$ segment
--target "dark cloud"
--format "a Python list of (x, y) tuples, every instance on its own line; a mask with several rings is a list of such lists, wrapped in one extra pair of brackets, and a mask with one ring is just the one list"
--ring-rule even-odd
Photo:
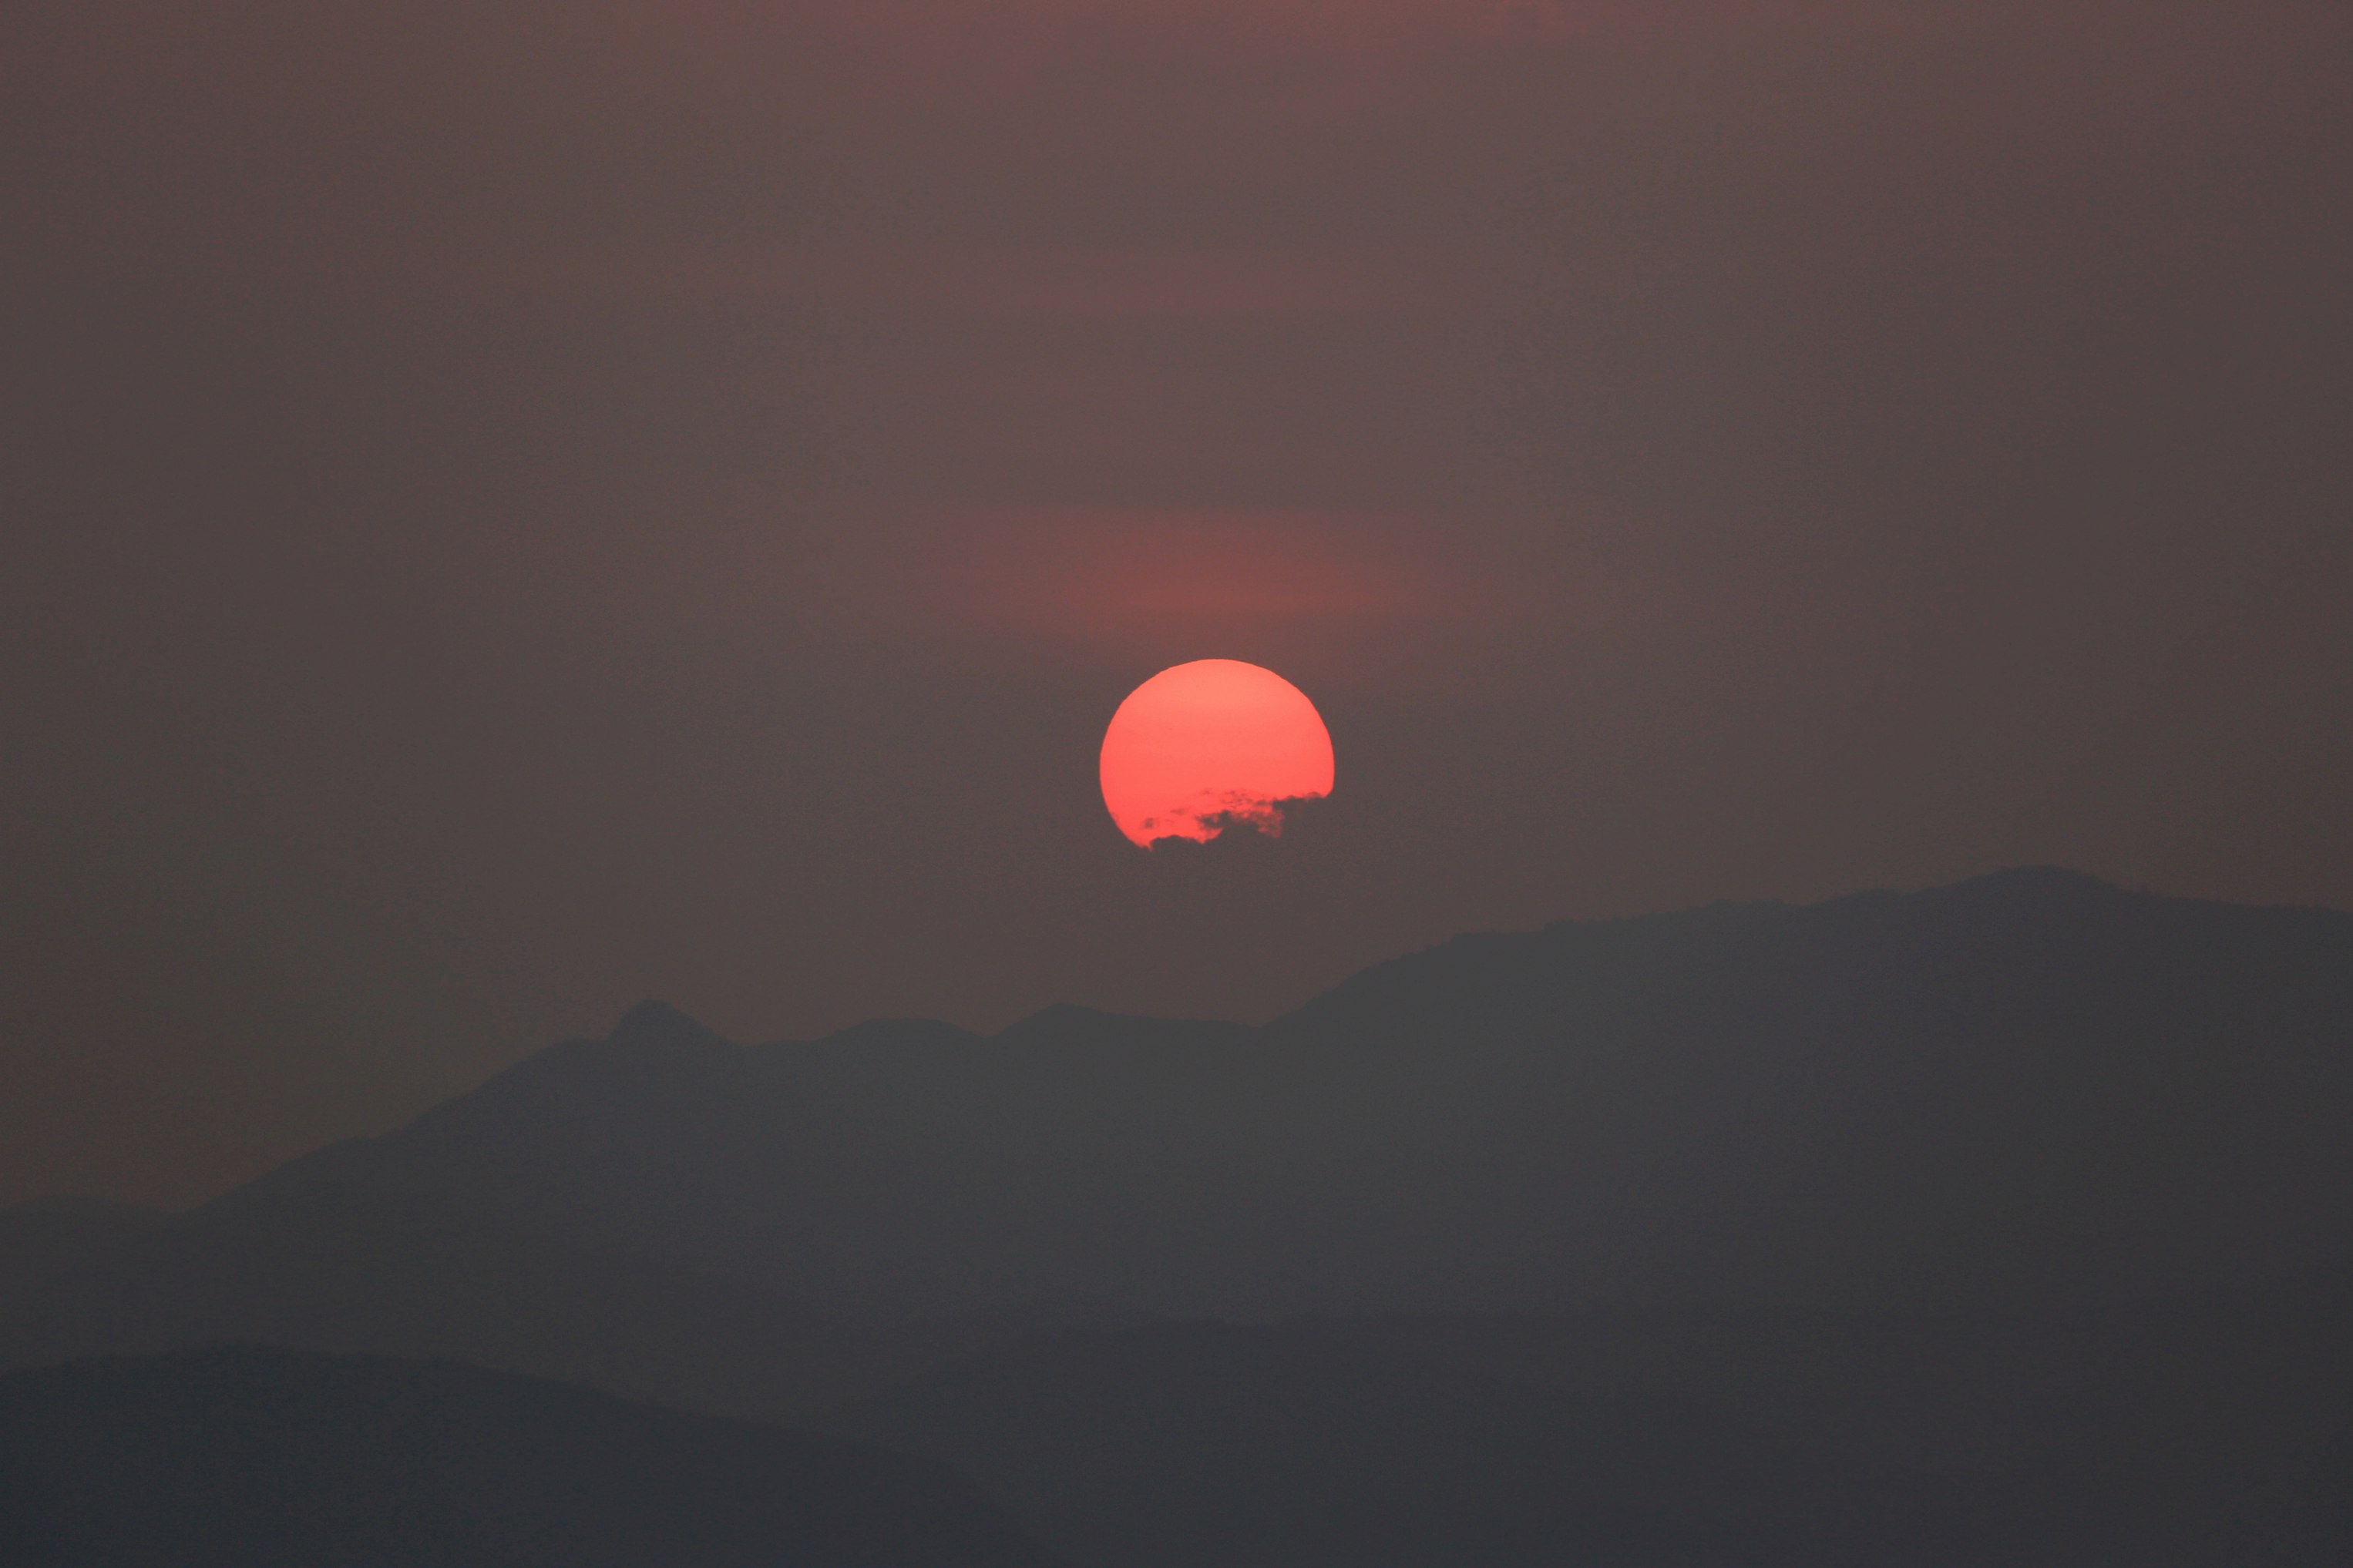
[[(1281, 838), (1304, 816), (1330, 797), (1320, 795), (1273, 798), (1232, 792), (1227, 796), (1227, 809), (1184, 817), (1186, 827), (1208, 830), (1205, 837), (1197, 838), (1189, 833), (1171, 834), (1152, 839), (1148, 847), (1154, 855), (1182, 857), (1190, 855), (1236, 853), (1258, 840)], [(1160, 825), (1147, 818), (1144, 825), (1148, 829)]]

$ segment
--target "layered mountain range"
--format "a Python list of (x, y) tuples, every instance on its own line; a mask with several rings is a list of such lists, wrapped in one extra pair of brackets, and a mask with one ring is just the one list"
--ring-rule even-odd
[(1576, 1548), (1629, 1563), (2140, 1563), (2333, 1562), (2353, 1537), (2328, 1476), (2353, 1448), (2353, 915), (2158, 899), (2061, 871), (2028, 869), (1917, 894), (1741, 906), (1461, 940), (1377, 967), (1265, 1027), (1140, 1019), (1059, 1007), (987, 1037), (936, 1022), (878, 1021), (817, 1041), (738, 1046), (657, 1002), (634, 1008), (607, 1038), (558, 1044), (396, 1131), (330, 1146), (183, 1216), (59, 1205), (0, 1215), (0, 1366), (247, 1341), (299, 1351), (467, 1362), (713, 1414), (808, 1426), (950, 1465), (976, 1479), (1024, 1537), (1079, 1565), (1539, 1563)]
[(2287, 1275), (2353, 1249), (2353, 917), (2137, 896), (2064, 871), (2018, 871), (1915, 896), (1867, 895), (1803, 909), (1765, 903), (1461, 940), (1375, 968), (1264, 1028), (1138, 1019), (1058, 1007), (986, 1038), (937, 1022), (873, 1022), (818, 1041), (737, 1047), (659, 1003), (635, 1008), (607, 1039), (558, 1045), (391, 1134), (325, 1148), (214, 1206), (249, 1212), (322, 1186), (426, 1197), (537, 1240), (747, 1279), (822, 1309), (928, 1312), (1077, 1294), (1176, 1313), (1656, 1303), (1868, 1308), (1968, 1297), (1995, 1300), (2226, 1288)]

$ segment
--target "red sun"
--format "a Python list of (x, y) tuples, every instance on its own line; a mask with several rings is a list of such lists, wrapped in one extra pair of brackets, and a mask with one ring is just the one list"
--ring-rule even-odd
[(1335, 781), (1334, 753), (1328, 731), (1314, 704), (1297, 687), (1266, 668), (1235, 660), (1207, 658), (1166, 669), (1130, 693), (1111, 720), (1101, 753), (1101, 782), (1106, 805), (1123, 834), (1141, 847), (1168, 837), (1205, 842), (1231, 824), (1247, 824), (1271, 837), (1281, 833), (1282, 802), (1328, 795)]

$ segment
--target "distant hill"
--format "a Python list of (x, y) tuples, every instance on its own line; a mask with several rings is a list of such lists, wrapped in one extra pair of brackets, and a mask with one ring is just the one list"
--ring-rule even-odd
[[(306, 1184), (261, 1205), (73, 1236), (71, 1267), (53, 1258), (38, 1270), (20, 1256), (16, 1288), (0, 1292), (0, 1368), (100, 1354), (140, 1354), (213, 1342), (250, 1342), (302, 1350), (452, 1359), (739, 1415), (774, 1416), (864, 1389), (929, 1361), (898, 1362), (896, 1348), (848, 1324), (818, 1317), (738, 1277), (710, 1277), (626, 1257), (596, 1257), (481, 1222), (431, 1196), (389, 1190)], [(67, 1249), (46, 1227), (28, 1227), (47, 1242), (39, 1254)], [(12, 1226), (0, 1223), (0, 1258)]]
[(239, 1348), (190, 1352), (153, 1359), (80, 1362), (0, 1378), (0, 1557), (16, 1568), (1049, 1568), (1053, 1560), (1029, 1543), (968, 1484), (945, 1468), (842, 1441), (626, 1403), (581, 1389), (468, 1368)]
[(787, 1418), (973, 1355), (992, 1353), (1073, 1331), (1137, 1324), (1147, 1315), (1103, 1302), (1071, 1298), (877, 1324), (816, 1313), (741, 1276), (703, 1273), (629, 1256), (591, 1254), (484, 1223), (432, 1196), (384, 1189), (306, 1184), (277, 1194), (268, 1203), (229, 1206), (176, 1219), (84, 1210), (0, 1211), (0, 1370), (104, 1354), (142, 1354), (213, 1343), (254, 1342), (298, 1350), (451, 1360), (566, 1381), (718, 1414), (768, 1419)]
[(815, 1042), (739, 1047), (657, 1003), (634, 1010), (608, 1039), (556, 1046), (392, 1134), (328, 1147), (220, 1204), (259, 1209), (315, 1183), (431, 1195), (480, 1220), (570, 1247), (744, 1277), (823, 1310), (949, 1310), (1046, 1297), (1110, 1298), (1166, 1313), (1761, 1304), (1869, 1310), (1965, 1299), (2020, 1306), (2263, 1282), (2353, 1248), (2353, 916), (2137, 895), (2064, 871), (2029, 869), (1914, 895), (1866, 894), (1805, 908), (1757, 903), (1461, 940), (1377, 967), (1266, 1028), (1155, 1021), (1058, 1008), (986, 1039), (942, 1024), (876, 1022)]

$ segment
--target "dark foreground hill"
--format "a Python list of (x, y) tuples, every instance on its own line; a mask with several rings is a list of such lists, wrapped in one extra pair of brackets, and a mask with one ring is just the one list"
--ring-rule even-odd
[(0, 1561), (26, 1568), (1043, 1568), (1052, 1563), (945, 1467), (836, 1440), (630, 1404), (575, 1388), (456, 1366), (221, 1348), (146, 1360), (85, 1361), (0, 1378)]
[(223, 1203), (262, 1207), (318, 1182), (434, 1196), (475, 1217), (557, 1244), (749, 1277), (822, 1308), (954, 1309), (1061, 1295), (1107, 1298), (1179, 1315), (1361, 1309), (1762, 1304), (1874, 1310), (1964, 1298), (2022, 1306), (2281, 1279), (2353, 1247), (2353, 916), (2138, 896), (2066, 872), (2025, 870), (1915, 895), (1867, 894), (1806, 908), (1765, 903), (1469, 939), (1377, 967), (1266, 1028), (1146, 1021), (1060, 1008), (985, 1039), (943, 1024), (873, 1023), (815, 1043), (739, 1047), (657, 1004), (635, 1010), (609, 1039), (559, 1045), (392, 1134), (331, 1146)]
[[(828, 1417), (836, 1430), (949, 1461), (976, 1478), (1045, 1543), (1091, 1568), (1546, 1568), (1581, 1562), (1631, 1568), (2322, 1568), (2353, 1560), (2353, 1447), (2342, 1292), (2308, 1321), (2280, 1302), (2258, 1322), (2201, 1313), (2141, 1319), (2118, 1344), (2115, 1321), (2011, 1327), (1731, 1319), (1664, 1324), (1383, 1319), (1261, 1326), (1173, 1325), (1090, 1336), (956, 1367)], [(2263, 1348), (2261, 1336), (2284, 1330), (2295, 1342)]]

